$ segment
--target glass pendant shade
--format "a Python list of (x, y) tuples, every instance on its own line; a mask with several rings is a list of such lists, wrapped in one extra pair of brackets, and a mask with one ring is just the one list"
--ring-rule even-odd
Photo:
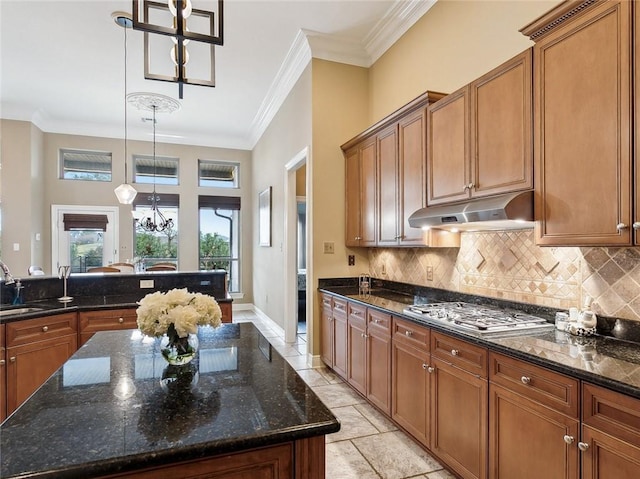
[(137, 194), (137, 191), (131, 185), (127, 183), (123, 183), (116, 188), (114, 190), (118, 200), (121, 204), (132, 204)]

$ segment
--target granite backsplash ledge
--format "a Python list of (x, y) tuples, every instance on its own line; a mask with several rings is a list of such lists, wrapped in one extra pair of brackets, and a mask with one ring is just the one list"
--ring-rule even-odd
[[(208, 294), (217, 299), (226, 299), (226, 271), (222, 270), (215, 271), (189, 272), (165, 272), (128, 274), (124, 273), (104, 273), (71, 275), (68, 280), (68, 287), (67, 294), (72, 297), (129, 295), (141, 298), (147, 294), (156, 291), (166, 291), (173, 288), (186, 288), (190, 291)], [(55, 277), (31, 277), (20, 280), (23, 287), (21, 292), (22, 302), (26, 303), (57, 298), (63, 296), (63, 280)], [(2, 305), (12, 304), (15, 297), (16, 288), (14, 284), (7, 285), (2, 281), (0, 293)], [(152, 281), (153, 287), (141, 287), (141, 281)]]

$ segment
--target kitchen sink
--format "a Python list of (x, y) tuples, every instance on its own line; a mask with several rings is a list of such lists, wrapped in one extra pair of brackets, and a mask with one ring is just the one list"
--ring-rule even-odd
[(0, 317), (9, 315), (13, 315), (31, 313), (41, 311), (45, 308), (35, 307), (21, 307), (19, 308), (13, 308), (0, 310)]

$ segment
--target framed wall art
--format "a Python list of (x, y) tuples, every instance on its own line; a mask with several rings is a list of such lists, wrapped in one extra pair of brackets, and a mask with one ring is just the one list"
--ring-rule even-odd
[(271, 245), (271, 186), (259, 193), (259, 245), (270, 247)]

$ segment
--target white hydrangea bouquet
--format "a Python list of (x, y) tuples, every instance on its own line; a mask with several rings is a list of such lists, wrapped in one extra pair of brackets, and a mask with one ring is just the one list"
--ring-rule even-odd
[(147, 336), (162, 337), (161, 348), (163, 356), (172, 364), (186, 364), (194, 358), (197, 347), (197, 336), (198, 326), (209, 325), (215, 327), (220, 326), (222, 315), (219, 305), (213, 297), (200, 293), (192, 293), (185, 288), (170, 290), (166, 292), (156, 292), (148, 294), (138, 302), (137, 315), (137, 324), (141, 332)]

